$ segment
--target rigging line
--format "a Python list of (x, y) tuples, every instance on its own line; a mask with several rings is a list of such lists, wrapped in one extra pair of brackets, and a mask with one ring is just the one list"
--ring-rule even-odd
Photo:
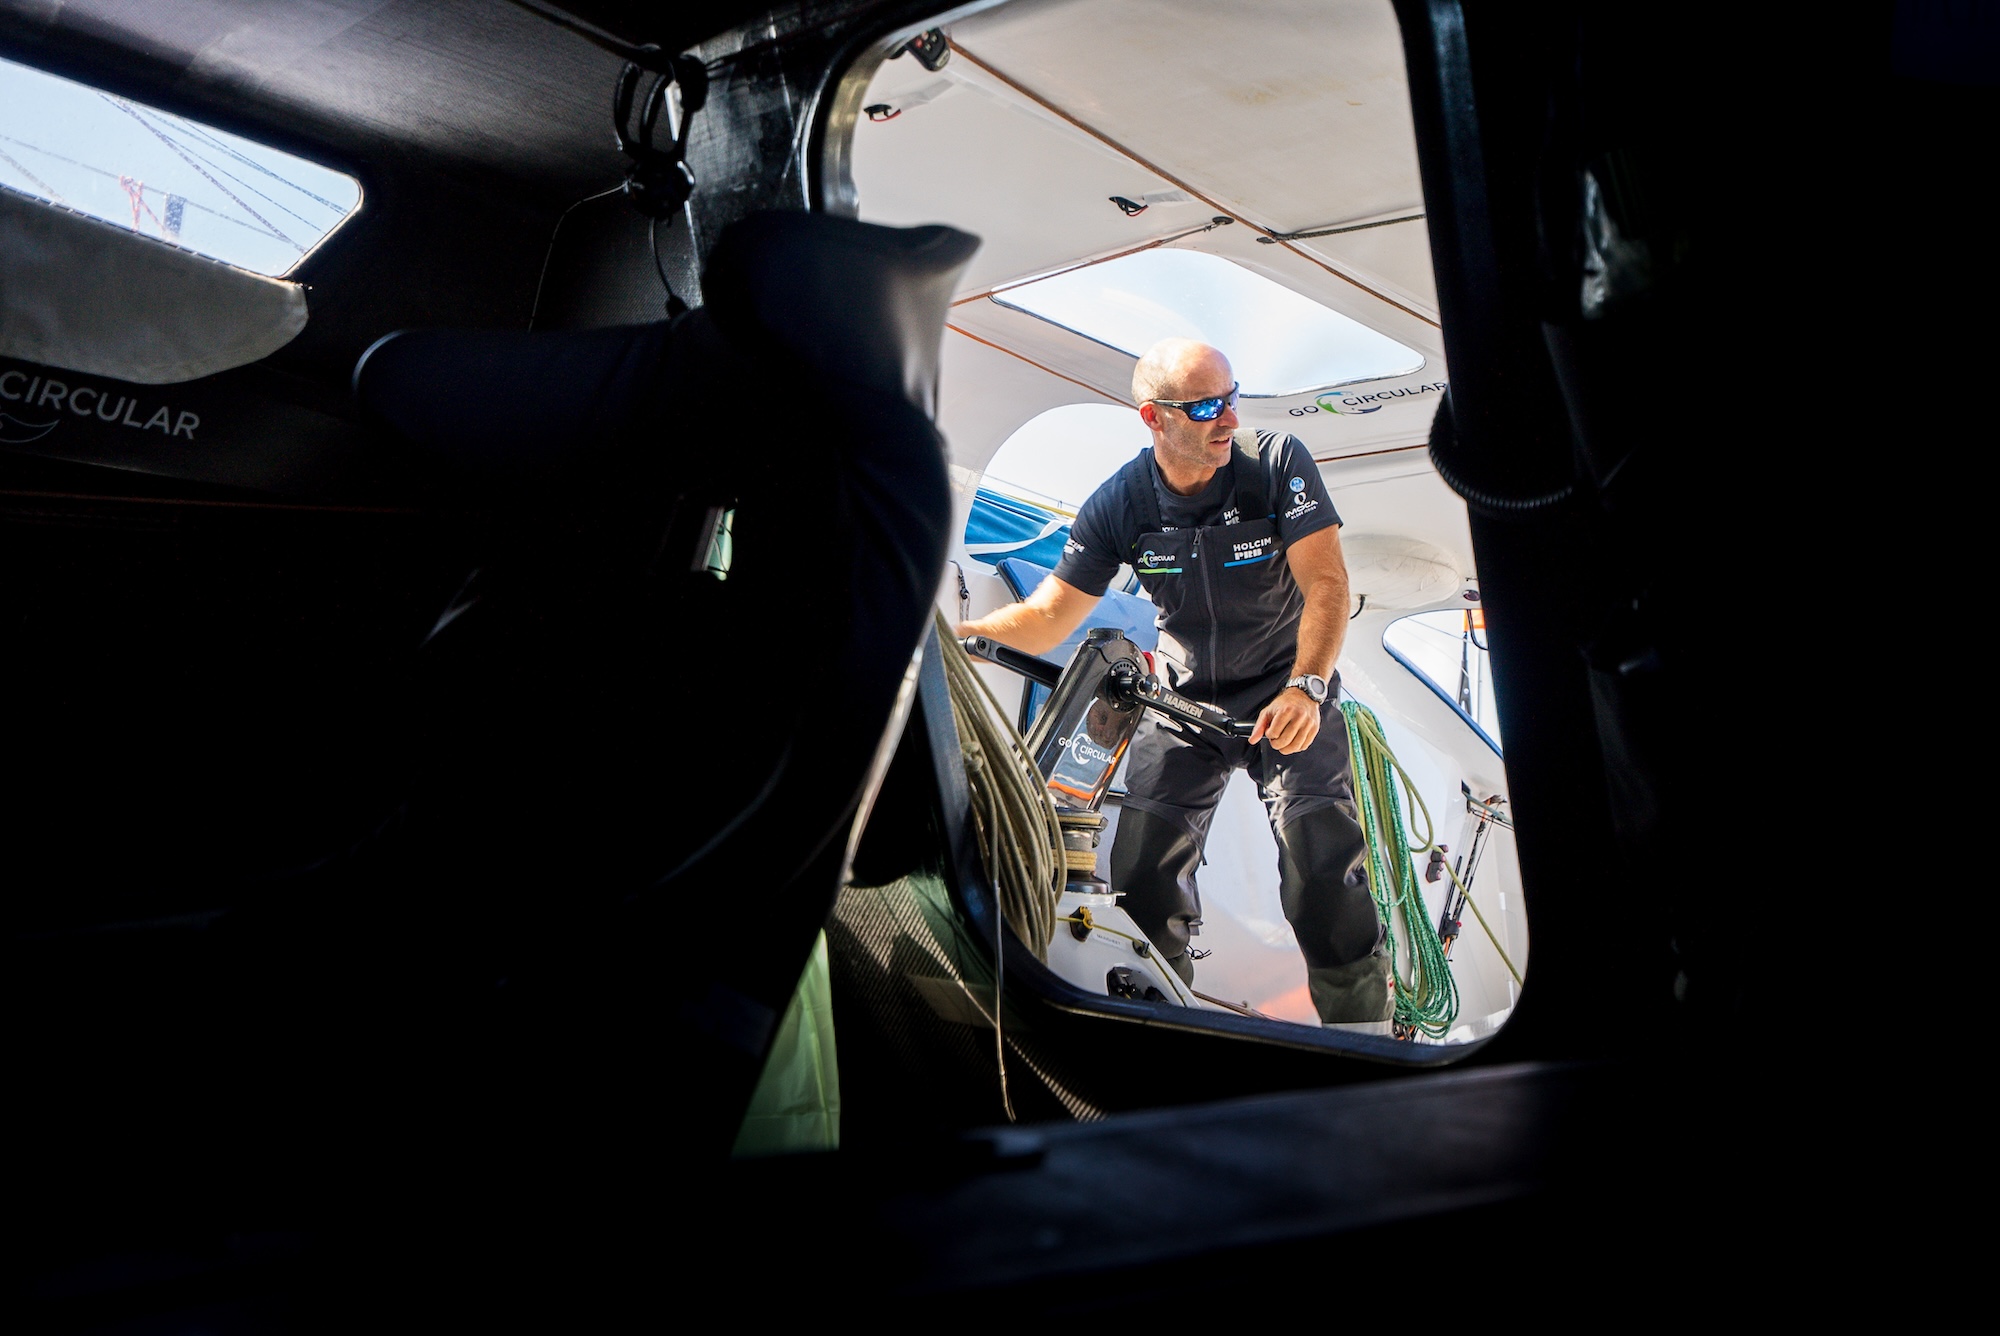
[(32, 152), (114, 179), (120, 174), (89, 164), (55, 151), (10, 135), (0, 134), (0, 140), (20, 146)]
[[(277, 209), (285, 212), (310, 228), (317, 230), (320, 224), (301, 215), (206, 157), (197, 149), (190, 149), (183, 153), (183, 158), (192, 164), (195, 158), (199, 158), (224, 176), (242, 186), (246, 191), (257, 195)], [(162, 133), (160, 138), (178, 151), (182, 151), (182, 147), (169, 136)], [(194, 157), (188, 157), (186, 153), (192, 153)]]
[(1247, 1002), (1233, 1003), (1190, 988), (1193, 996), (1218, 1007), (1249, 1017), (1260, 1019), (1276, 1019), (1250, 1006)]
[(211, 176), (162, 134), (148, 123), (128, 103), (105, 94), (99, 94), (109, 103), (130, 115), (152, 134), (166, 144), (191, 167), (268, 230), (271, 235), (300, 251), (302, 256), (306, 249), (300, 246)]
[[(211, 208), (182, 196), (186, 208), (209, 214), (213, 218), (220, 222), (239, 227), (251, 232), (257, 237), (270, 238), (271, 234), (241, 219)], [(155, 186), (150, 188), (158, 191), (164, 195), (172, 193), (160, 187)], [(183, 248), (194, 249), (189, 243), (181, 242)]]
[(1270, 229), (1241, 216), (1240, 211), (1227, 208), (1189, 183), (1173, 175), (992, 66), (967, 50), (955, 40), (950, 40), (951, 49), (977, 68), (1099, 142), (1217, 210), (1239, 218), (1249, 227), (1300, 258), (1392, 307), (1435, 329), (1440, 327), (1439, 322), (1357, 280), (1316, 256), (1282, 239)]
[(96, 166), (36, 144), (8, 135), (0, 134), (0, 140), (17, 145), (30, 151), (108, 178), (117, 179), (120, 174), (111, 170)]
[(1525, 987), (1521, 973), (1515, 966), (1474, 900), (1470, 896), (1468, 886), (1459, 880), (1458, 874), (1447, 863), (1444, 870), (1450, 874), (1460, 893), (1464, 906), (1471, 908), (1478, 924), (1487, 937), (1517, 986)]
[(203, 141), (247, 166), (286, 185), (320, 204), (345, 216), (346, 208), (279, 174), (267, 166), (249, 157), (196, 124), (170, 114), (157, 112), (153, 113), (162, 116), (190, 135)]
[[(0, 134), (0, 140), (16, 144), (35, 152), (114, 181), (120, 179), (119, 173), (70, 157), (14, 137)], [(212, 208), (195, 200), (183, 197), (186, 207), (209, 214), (219, 221), (248, 230), (260, 236), (270, 235), (235, 217)], [(94, 217), (88, 207), (66, 200), (58, 200), (62, 207)], [(173, 193), (162, 187), (149, 187), (165, 196)]]
[(1269, 244), (1339, 235), (1425, 219), (1427, 215), (1423, 210), (1405, 215), (1363, 223), (1333, 225), (1285, 233), (1272, 233), (1258, 240), (1265, 244)]
[(204, 164), (276, 207), (290, 214), (309, 227), (318, 227), (316, 223), (295, 212), (274, 198), (253, 186), (204, 154), (199, 148), (187, 146), (154, 124), (146, 117), (145, 110), (135, 107), (130, 110), (152, 132), (197, 170)]
[(54, 202), (67, 206), (68, 202), (60, 193), (12, 156), (0, 149), (0, 159), (12, 166), (37, 187)]
[(299, 214), (281, 202), (265, 193), (206, 156), (199, 148), (187, 148), (167, 134), (156, 130), (162, 140), (183, 154), (185, 161), (199, 159), (226, 177), (275, 207), (287, 213), (308, 227), (317, 229), (320, 224)]
[(970, 332), (956, 325), (947, 323), (948, 329), (985, 346), (1013, 357), (1039, 370), (1126, 407), (1133, 407), (1128, 401), (1044, 365), (1014, 350)]
[(950, 304), (954, 307), (994, 296), (1017, 287), (1055, 277), (1166, 245), (1176, 241), (1215, 230), (1220, 224), (1213, 221), (1108, 254), (1083, 260), (1055, 269), (999, 284), (991, 288), (955, 300)]

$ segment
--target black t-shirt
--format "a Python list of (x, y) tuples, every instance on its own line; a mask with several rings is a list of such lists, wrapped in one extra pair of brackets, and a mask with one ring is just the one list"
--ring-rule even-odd
[[(1080, 508), (1054, 575), (1087, 595), (1102, 596), (1119, 567), (1132, 559), (1132, 546), (1149, 524), (1132, 490), (1143, 483), (1153, 486), (1163, 530), (1172, 531), (1264, 517), (1234, 514), (1234, 459), (1220, 470), (1203, 491), (1192, 497), (1180, 497), (1163, 484), (1149, 448), (1096, 489)], [(1305, 446), (1294, 436), (1261, 430), (1256, 433), (1265, 470), (1266, 514), (1275, 514), (1281, 538), (1287, 545), (1327, 527), (1342, 524), (1316, 465)]]

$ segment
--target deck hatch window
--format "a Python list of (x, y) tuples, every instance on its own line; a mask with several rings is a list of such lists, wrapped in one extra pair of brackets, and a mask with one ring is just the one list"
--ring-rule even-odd
[(1383, 644), (1388, 653), (1455, 709), (1497, 754), (1501, 749), (1501, 734), (1482, 608), (1419, 613), (1400, 618), (1384, 629)]
[(356, 179), (303, 159), (176, 115), (8, 61), (0, 60), (0, 185), (261, 275), (285, 275), (359, 206), (361, 191)]
[(1425, 366), (1421, 353), (1223, 257), (1194, 251), (1158, 247), (1023, 283), (994, 293), (992, 301), (1056, 324), (1135, 357), (1168, 336), (1193, 338), (1226, 350), (1245, 396), (1284, 397), (1360, 382), (1410, 374)]

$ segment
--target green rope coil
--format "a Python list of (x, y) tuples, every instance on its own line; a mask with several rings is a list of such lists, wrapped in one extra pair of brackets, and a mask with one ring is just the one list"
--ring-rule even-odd
[[(1394, 971), (1396, 989), (1394, 1021), (1399, 1031), (1443, 1038), (1457, 1017), (1459, 996), (1451, 968), (1418, 887), (1414, 855), (1429, 850), (1434, 843), (1431, 816), (1415, 786), (1390, 749), (1374, 713), (1356, 701), (1340, 703), (1348, 730), (1356, 791), (1368, 848), (1366, 864), (1370, 890), (1387, 931), (1386, 949)], [(1426, 830), (1423, 841), (1413, 843), (1408, 836), (1396, 787), (1398, 781), (1415, 811), (1422, 811)], [(1407, 971), (1399, 964), (1398, 941), (1399, 924), (1407, 950)]]

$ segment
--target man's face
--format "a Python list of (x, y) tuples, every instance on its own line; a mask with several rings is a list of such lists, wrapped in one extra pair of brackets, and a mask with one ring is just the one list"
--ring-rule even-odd
[[(1155, 434), (1155, 448), (1183, 469), (1217, 469), (1229, 461), (1233, 434), (1241, 424), (1232, 404), (1207, 423), (1190, 420), (1183, 410), (1154, 404), (1146, 417)], [(1191, 400), (1228, 394), (1234, 381), (1230, 364), (1218, 353), (1210, 353), (1184, 368), (1171, 392), (1161, 397), (1177, 400)]]

